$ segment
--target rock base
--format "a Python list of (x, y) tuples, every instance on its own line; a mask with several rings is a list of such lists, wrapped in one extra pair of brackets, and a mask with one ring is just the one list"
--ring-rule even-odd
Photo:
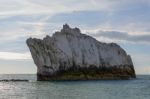
[[(106, 67), (102, 67), (98, 68), (98, 67), (91, 66), (88, 68), (84, 67), (80, 68), (75, 67), (71, 67), (65, 70), (64, 69), (60, 69), (60, 70), (52, 74), (48, 73), (44, 73), (44, 75), (42, 74), (37, 74), (37, 80), (39, 81), (43, 81), (47, 80), (45, 81), (51, 80), (49, 81), (65, 80), (103, 80), (108, 79), (106, 80), (113, 79), (127, 79), (136, 78), (134, 69), (130, 67), (134, 67), (132, 66), (120, 66)], [(120, 68), (121, 67), (123, 68)]]

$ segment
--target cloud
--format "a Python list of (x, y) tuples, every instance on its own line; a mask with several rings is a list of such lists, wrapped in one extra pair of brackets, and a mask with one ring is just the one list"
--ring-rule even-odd
[(5, 60), (27, 60), (31, 59), (31, 56), (29, 52), (23, 53), (9, 52), (0, 52), (0, 59)]
[(138, 43), (136, 42), (140, 43), (138, 42), (143, 43), (150, 43), (150, 34), (140, 35), (131, 35), (127, 33), (123, 32), (111, 31), (100, 31), (94, 34), (90, 34), (93, 36), (97, 38), (100, 37), (111, 39), (123, 41), (131, 42)]
[[(44, 32), (45, 26), (49, 25), (50, 27), (50, 24), (45, 23), (45, 17), (41, 18), (35, 19), (31, 17), (22, 18), (23, 17), (14, 17), (14, 19), (12, 18), (5, 21), (3, 20), (4, 21), (0, 21), (0, 31), (1, 29), (0, 34), (1, 40), (14, 40), (19, 38), (32, 36), (35, 37), (40, 37), (44, 35), (45, 35), (45, 30)], [(27, 19), (29, 18), (29, 19), (31, 18), (35, 20), (37, 21), (31, 21)], [(20, 20), (21, 18), (24, 19), (25, 20)], [(15, 20), (19, 19), (18, 20), (18, 21)]]
[(150, 11), (147, 9), (150, 9), (150, 3), (146, 0), (137, 0), (133, 1), (129, 0), (84, 0), (63, 0), (59, 1), (55, 0), (26, 0), (22, 1), (18, 0), (0, 0), (0, 33), (1, 39), (16, 39), (16, 38), (29, 36), (40, 37), (44, 35), (49, 32), (53, 31), (59, 28), (63, 24), (67, 22), (74, 26), (81, 27), (81, 29), (88, 29), (92, 27), (95, 28), (101, 28), (101, 30), (120, 31), (124, 31), (130, 33), (139, 33), (148, 32), (150, 31), (149, 27), (150, 23)]
[(23, 0), (24, 1), (16, 0), (4, 0), (6, 1), (0, 0), (0, 15), (24, 15), (43, 14), (51, 14), (65, 12), (79, 11), (88, 10), (110, 10), (111, 8), (114, 4), (115, 3), (108, 0), (101, 0), (100, 4), (96, 3), (100, 1), (96, 0), (64, 0), (60, 0), (62, 1), (54, 0)]

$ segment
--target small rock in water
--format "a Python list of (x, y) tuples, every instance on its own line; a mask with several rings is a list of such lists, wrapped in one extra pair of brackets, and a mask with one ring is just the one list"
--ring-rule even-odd
[(0, 80), (0, 82), (28, 82), (30, 80), (22, 79), (2, 79), (4, 80)]

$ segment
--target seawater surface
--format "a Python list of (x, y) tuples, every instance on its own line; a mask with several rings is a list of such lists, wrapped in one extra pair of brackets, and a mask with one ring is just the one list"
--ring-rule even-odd
[(36, 75), (22, 74), (13, 74), (9, 75), (0, 75), (0, 80), (9, 79), (27, 79), (30, 81), (28, 82), (22, 82), (24, 81), (17, 82), (11, 81), (5, 82), (7, 81), (1, 81), (0, 84), (0, 99), (150, 99), (150, 75), (139, 75), (138, 74), (137, 79), (129, 80), (104, 80), (84, 81), (51, 81), (53, 82), (47, 81), (36, 81)]

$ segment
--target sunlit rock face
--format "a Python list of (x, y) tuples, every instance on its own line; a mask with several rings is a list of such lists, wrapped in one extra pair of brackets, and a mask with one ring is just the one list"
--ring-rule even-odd
[(31, 38), (27, 39), (27, 44), (29, 48), (33, 58), (35, 65), (36, 63), (37, 69), (37, 80), (86, 80), (93, 79), (91, 80), (98, 79), (124, 79), (135, 78), (135, 73), (132, 61), (130, 56), (118, 45), (114, 43), (103, 43), (98, 41), (92, 37), (89, 36), (85, 34), (82, 34), (78, 28), (70, 28), (66, 23), (61, 30), (62, 31), (56, 32), (51, 36), (53, 37), (47, 36), (43, 39), (44, 40), (33, 38)]

